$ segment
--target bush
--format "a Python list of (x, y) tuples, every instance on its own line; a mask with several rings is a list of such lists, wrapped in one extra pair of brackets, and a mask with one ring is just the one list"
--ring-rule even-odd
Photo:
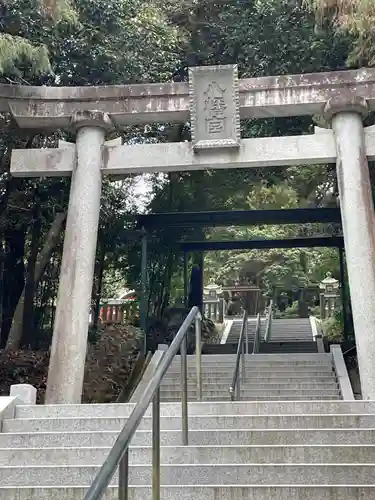
[[(88, 345), (83, 393), (83, 402), (90, 403), (100, 403), (115, 402), (119, 394), (126, 383), (139, 350), (139, 346), (142, 335), (141, 330), (129, 325), (115, 325), (99, 328), (96, 334), (95, 345)], [(40, 351), (24, 350), (20, 351), (0, 351), (0, 396), (9, 396), (10, 385), (25, 383), (33, 385), (37, 390), (38, 402), (43, 404), (47, 380), (49, 360), (49, 351)]]
[(329, 318), (323, 320), (323, 328), (326, 338), (330, 341), (339, 343), (343, 341), (344, 327), (344, 323), (342, 310), (336, 312)]
[(298, 301), (294, 301), (292, 305), (286, 308), (284, 312), (276, 312), (274, 316), (277, 319), (290, 318), (288, 319), (295, 318), (299, 318), (299, 305)]

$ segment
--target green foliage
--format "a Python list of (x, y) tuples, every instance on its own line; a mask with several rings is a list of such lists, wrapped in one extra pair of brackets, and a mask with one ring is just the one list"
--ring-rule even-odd
[(62, 22), (73, 27), (77, 21), (76, 13), (69, 0), (0, 0), (0, 75), (23, 76), (35, 76), (51, 74), (50, 51), (48, 46), (51, 40), (51, 35)]
[(351, 49), (348, 55), (348, 65), (353, 66), (359, 66), (363, 65), (370, 66), (375, 66), (375, 31), (374, 27), (375, 19), (375, 5), (373, 0), (304, 0), (305, 5), (316, 14), (317, 25), (320, 32), (327, 31), (332, 26), (336, 33), (349, 35), (352, 41)]
[(135, 0), (131, 2), (123, 0), (77, 0), (75, 6), (78, 19), (78, 27), (67, 23), (59, 25), (55, 38), (51, 39), (51, 51), (54, 55), (52, 64), (60, 85), (90, 85), (135, 83), (164, 80), (173, 72), (176, 62), (177, 31), (167, 23), (161, 9), (148, 0)]
[(13, 74), (19, 74), (17, 66), (25, 61), (29, 62), (31, 66), (31, 72), (36, 75), (51, 72), (48, 49), (45, 45), (37, 46), (32, 45), (29, 41), (24, 38), (3, 33), (2, 35), (0, 32), (0, 74), (8, 73)]
[(280, 312), (276, 312), (274, 316), (276, 317), (274, 318), (298, 318), (299, 316), (299, 305), (298, 301), (294, 301), (291, 306), (287, 307), (282, 313)]
[[(73, 4), (65, 0), (0, 0), (0, 66), (3, 82), (39, 85), (85, 85), (127, 83), (166, 79), (173, 71), (176, 61), (177, 30), (168, 23), (161, 9), (149, 1), (103, 0), (76, 0)], [(32, 180), (12, 179), (8, 173), (12, 148), (54, 147), (58, 138), (75, 140), (69, 133), (61, 130), (51, 135), (19, 130), (5, 115), (0, 142), (0, 242), (7, 253), (4, 272), (0, 285), (7, 288), (3, 312), (2, 345), (5, 342), (11, 319), (25, 280), (25, 265), (29, 259), (35, 202), (39, 203), (43, 229), (38, 244), (39, 249), (56, 212), (66, 210), (69, 191), (69, 179)], [(131, 178), (119, 183), (104, 182), (99, 243), (105, 249), (103, 262), (97, 264), (95, 282), (96, 288), (101, 267), (107, 274), (116, 273), (116, 279), (107, 278), (99, 291), (112, 292), (115, 281), (120, 289), (127, 281), (127, 245), (135, 246), (124, 240), (124, 235), (130, 226), (124, 223), (124, 215), (133, 211), (136, 198), (131, 192), (135, 181)], [(51, 308), (56, 296), (62, 247), (59, 246), (36, 293), (35, 299), (36, 311), (35, 318), (36, 330), (40, 327), (49, 330), (52, 322)], [(124, 130), (125, 141), (128, 131)]]
[(343, 341), (344, 326), (344, 322), (342, 310), (336, 311), (334, 315), (327, 319), (323, 321), (323, 328), (325, 333), (325, 337), (330, 341), (333, 341), (339, 343)]
[[(287, 290), (296, 290), (301, 287), (305, 287), (309, 282), (317, 282), (324, 278), (327, 271), (338, 273), (339, 265), (337, 251), (330, 249), (270, 249), (272, 250), (230, 251), (211, 252), (206, 258), (207, 279), (212, 278), (219, 282), (234, 280), (242, 276), (251, 275), (256, 277), (268, 295), (272, 295), (272, 290), (275, 285), (283, 287)], [(288, 177), (289, 168), (286, 173), (287, 180), (280, 184), (268, 186), (263, 182), (256, 184), (248, 188), (247, 203), (249, 209), (273, 209), (296, 208), (304, 205), (305, 198), (301, 198), (300, 189), (303, 196), (311, 196), (306, 191), (306, 184), (301, 169), (297, 178), (293, 175), (293, 169)], [(329, 233), (330, 229), (316, 224), (312, 224), (303, 226), (277, 225), (213, 229), (208, 236), (213, 239), (238, 240), (267, 239), (280, 239), (314, 235), (318, 233)], [(311, 185), (311, 189), (316, 197), (316, 186)], [(326, 190), (331, 187), (326, 184)]]
[(56, 22), (62, 21), (66, 21), (70, 23), (74, 23), (77, 21), (77, 17), (76, 12), (72, 4), (71, 0), (38, 0), (41, 6), (44, 14), (52, 19)]

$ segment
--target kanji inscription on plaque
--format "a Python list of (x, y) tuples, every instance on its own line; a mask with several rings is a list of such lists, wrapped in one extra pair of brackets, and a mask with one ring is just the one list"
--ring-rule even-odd
[(233, 65), (198, 67), (189, 69), (189, 84), (192, 139), (194, 149), (239, 147), (240, 138), (238, 82), (237, 66)]

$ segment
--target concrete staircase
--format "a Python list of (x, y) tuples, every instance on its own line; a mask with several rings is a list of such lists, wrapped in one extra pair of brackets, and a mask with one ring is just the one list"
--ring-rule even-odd
[[(282, 353), (318, 353), (317, 344), (314, 339), (310, 319), (308, 318), (299, 318), (295, 319), (272, 319), (271, 337), (267, 343), (263, 341), (260, 341), (259, 352), (271, 354)], [(234, 318), (232, 322), (230, 330), (225, 340), (225, 345), (231, 345), (236, 346), (238, 342), (241, 330), (242, 322), (241, 318)], [(248, 325), (249, 352), (252, 352), (254, 338), (256, 326), (256, 318), (249, 318)], [(263, 340), (266, 326), (266, 319), (262, 316), (261, 323), (260, 338)]]
[[(227, 336), (226, 341), (227, 344), (237, 344), (239, 339), (240, 334), (242, 325), (242, 318), (234, 318), (232, 321), (231, 327)], [(253, 343), (256, 327), (256, 317), (251, 317), (248, 321), (248, 336), (249, 342)], [(266, 325), (266, 321), (265, 317), (261, 317), (261, 328), (260, 333), (262, 338), (264, 337)]]
[[(340, 399), (339, 390), (331, 354), (274, 354), (245, 355), (245, 369), (246, 375), (244, 381), (240, 375), (241, 400), (305, 400), (320, 399), (331, 400)], [(202, 355), (203, 401), (230, 400), (229, 387), (232, 381), (236, 355)], [(166, 375), (161, 388), (161, 397), (163, 401), (177, 401), (180, 397), (180, 361), (177, 357)], [(188, 380), (189, 401), (196, 400), (196, 379), (195, 356), (188, 356)]]
[[(375, 402), (343, 401), (338, 378), (343, 377), (342, 370), (336, 374), (333, 354), (269, 354), (247, 355), (245, 360), (246, 376), (241, 382), (241, 401), (229, 402), (229, 389), (234, 367), (234, 355), (202, 355), (203, 402), (196, 402), (195, 356), (188, 356), (189, 426), (189, 446), (181, 446), (180, 359), (176, 356), (161, 386), (161, 499), (167, 500), (369, 500), (375, 497)], [(3, 420), (0, 436), (0, 500), (81, 500), (110, 450), (119, 432), (135, 404), (111, 404), (113, 405), (16, 406), (14, 413)], [(152, 469), (151, 464), (151, 410), (149, 408), (133, 439), (130, 450), (129, 500), (151, 500)], [(117, 500), (117, 473), (105, 495), (106, 500)], [(147, 377), (154, 368), (151, 362), (141, 385), (147, 383)], [(160, 359), (162, 354), (159, 350), (153, 357)]]
[[(375, 402), (322, 402), (241, 402), (189, 403), (189, 447), (181, 446), (180, 403), (161, 403), (161, 426), (162, 500), (227, 500), (232, 499), (269, 500), (369, 500), (375, 497)], [(0, 500), (80, 500), (108, 453), (133, 406), (129, 404), (113, 405), (48, 406), (18, 406), (14, 419), (5, 420), (0, 439)], [(134, 438), (130, 452), (130, 500), (151, 499), (151, 418), (148, 412)], [(117, 475), (105, 498), (117, 499)]]

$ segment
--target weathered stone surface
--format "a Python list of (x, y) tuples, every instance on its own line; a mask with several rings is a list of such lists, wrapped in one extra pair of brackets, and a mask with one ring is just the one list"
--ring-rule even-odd
[(326, 110), (333, 115), (332, 126), (335, 135), (337, 154), (337, 173), (343, 229), (352, 307), (362, 391), (363, 399), (375, 399), (375, 342), (374, 338), (375, 312), (375, 304), (373, 300), (375, 293), (375, 251), (374, 210), (371, 186), (366, 153), (365, 137), (360, 110), (365, 107), (362, 100), (349, 101), (346, 109), (344, 101), (338, 102), (327, 103)]
[[(242, 140), (241, 145), (238, 151), (222, 150), (218, 151), (212, 150), (209, 155), (201, 154), (194, 154), (192, 143), (178, 143), (106, 147), (104, 151), (103, 172), (110, 175), (139, 174), (143, 172), (165, 172), (191, 170), (261, 167), (312, 164), (322, 164), (336, 162), (336, 153), (332, 131), (328, 130), (325, 134), (283, 137), (248, 139)], [(13, 150), (12, 154), (11, 169), (12, 174), (17, 177), (36, 176), (59, 176), (70, 175), (73, 169), (75, 154), (74, 148), (67, 147), (56, 149), (45, 149)], [(369, 159), (375, 159), (375, 135), (372, 130), (366, 136), (366, 151)]]
[[(103, 174), (114, 175), (120, 175), (148, 173), (231, 168), (254, 168), (274, 166), (304, 165), (334, 163), (336, 159), (336, 152), (332, 130), (326, 130), (314, 135), (244, 139), (238, 151), (228, 150), (210, 150), (210, 154), (195, 154), (191, 143), (179, 143), (117, 146), (104, 148), (103, 155)], [(71, 175), (73, 168), (75, 156), (75, 148), (64, 144), (62, 148), (48, 149), (12, 150), (11, 169), (12, 175), (16, 177), (67, 176)], [(366, 154), (369, 160), (375, 160), (375, 127), (368, 127), (365, 131)]]
[(367, 102), (365, 98), (357, 95), (349, 96), (343, 94), (332, 97), (327, 103), (324, 109), (324, 115), (327, 120), (332, 120), (333, 116), (341, 112), (349, 113), (355, 113), (359, 114), (364, 118), (366, 118), (368, 114), (368, 107)]
[[(89, 316), (98, 228), (102, 179), (101, 174), (103, 143), (108, 122), (106, 114), (94, 113), (78, 113), (75, 117), (75, 123), (84, 125), (77, 131), (77, 141), (75, 150), (76, 160), (71, 186), (57, 303), (45, 403), (77, 403), (81, 401), (87, 343)], [(71, 148), (60, 150), (71, 155)], [(92, 118), (93, 126), (88, 126), (88, 118)]]
[(194, 149), (238, 147), (240, 143), (240, 126), (239, 107), (238, 74), (236, 65), (220, 65), (218, 66), (206, 66), (191, 68), (189, 72), (189, 86), (192, 139)]
[(74, 112), (71, 118), (71, 126), (75, 131), (83, 127), (97, 127), (104, 130), (111, 130), (113, 127), (113, 123), (110, 118), (108, 113), (97, 110), (93, 110), (82, 110)]
[[(29, 87), (10, 85), (0, 85), (0, 112), (11, 111), (19, 126), (29, 128), (51, 128), (68, 127), (73, 113), (78, 110), (95, 109), (108, 113), (115, 125), (179, 121), (183, 122), (189, 120), (189, 100), (188, 83), (166, 83), (164, 84), (146, 84), (117, 86), (91, 87)], [(375, 69), (365, 69), (337, 72), (252, 78), (239, 80), (240, 112), (242, 118), (261, 118), (273, 116), (288, 116), (321, 114), (327, 101), (334, 96), (350, 96), (355, 95), (366, 98), (370, 110), (375, 110)]]
[(337, 378), (339, 385), (341, 394), (344, 400), (350, 400), (354, 401), (354, 396), (351, 384), (342, 351), (340, 345), (330, 345), (330, 351), (332, 354), (333, 361)]
[(17, 384), (11, 386), (10, 391), (10, 397), (16, 397), (25, 404), (35, 405), (37, 397), (37, 392), (36, 388), (29, 384)]

